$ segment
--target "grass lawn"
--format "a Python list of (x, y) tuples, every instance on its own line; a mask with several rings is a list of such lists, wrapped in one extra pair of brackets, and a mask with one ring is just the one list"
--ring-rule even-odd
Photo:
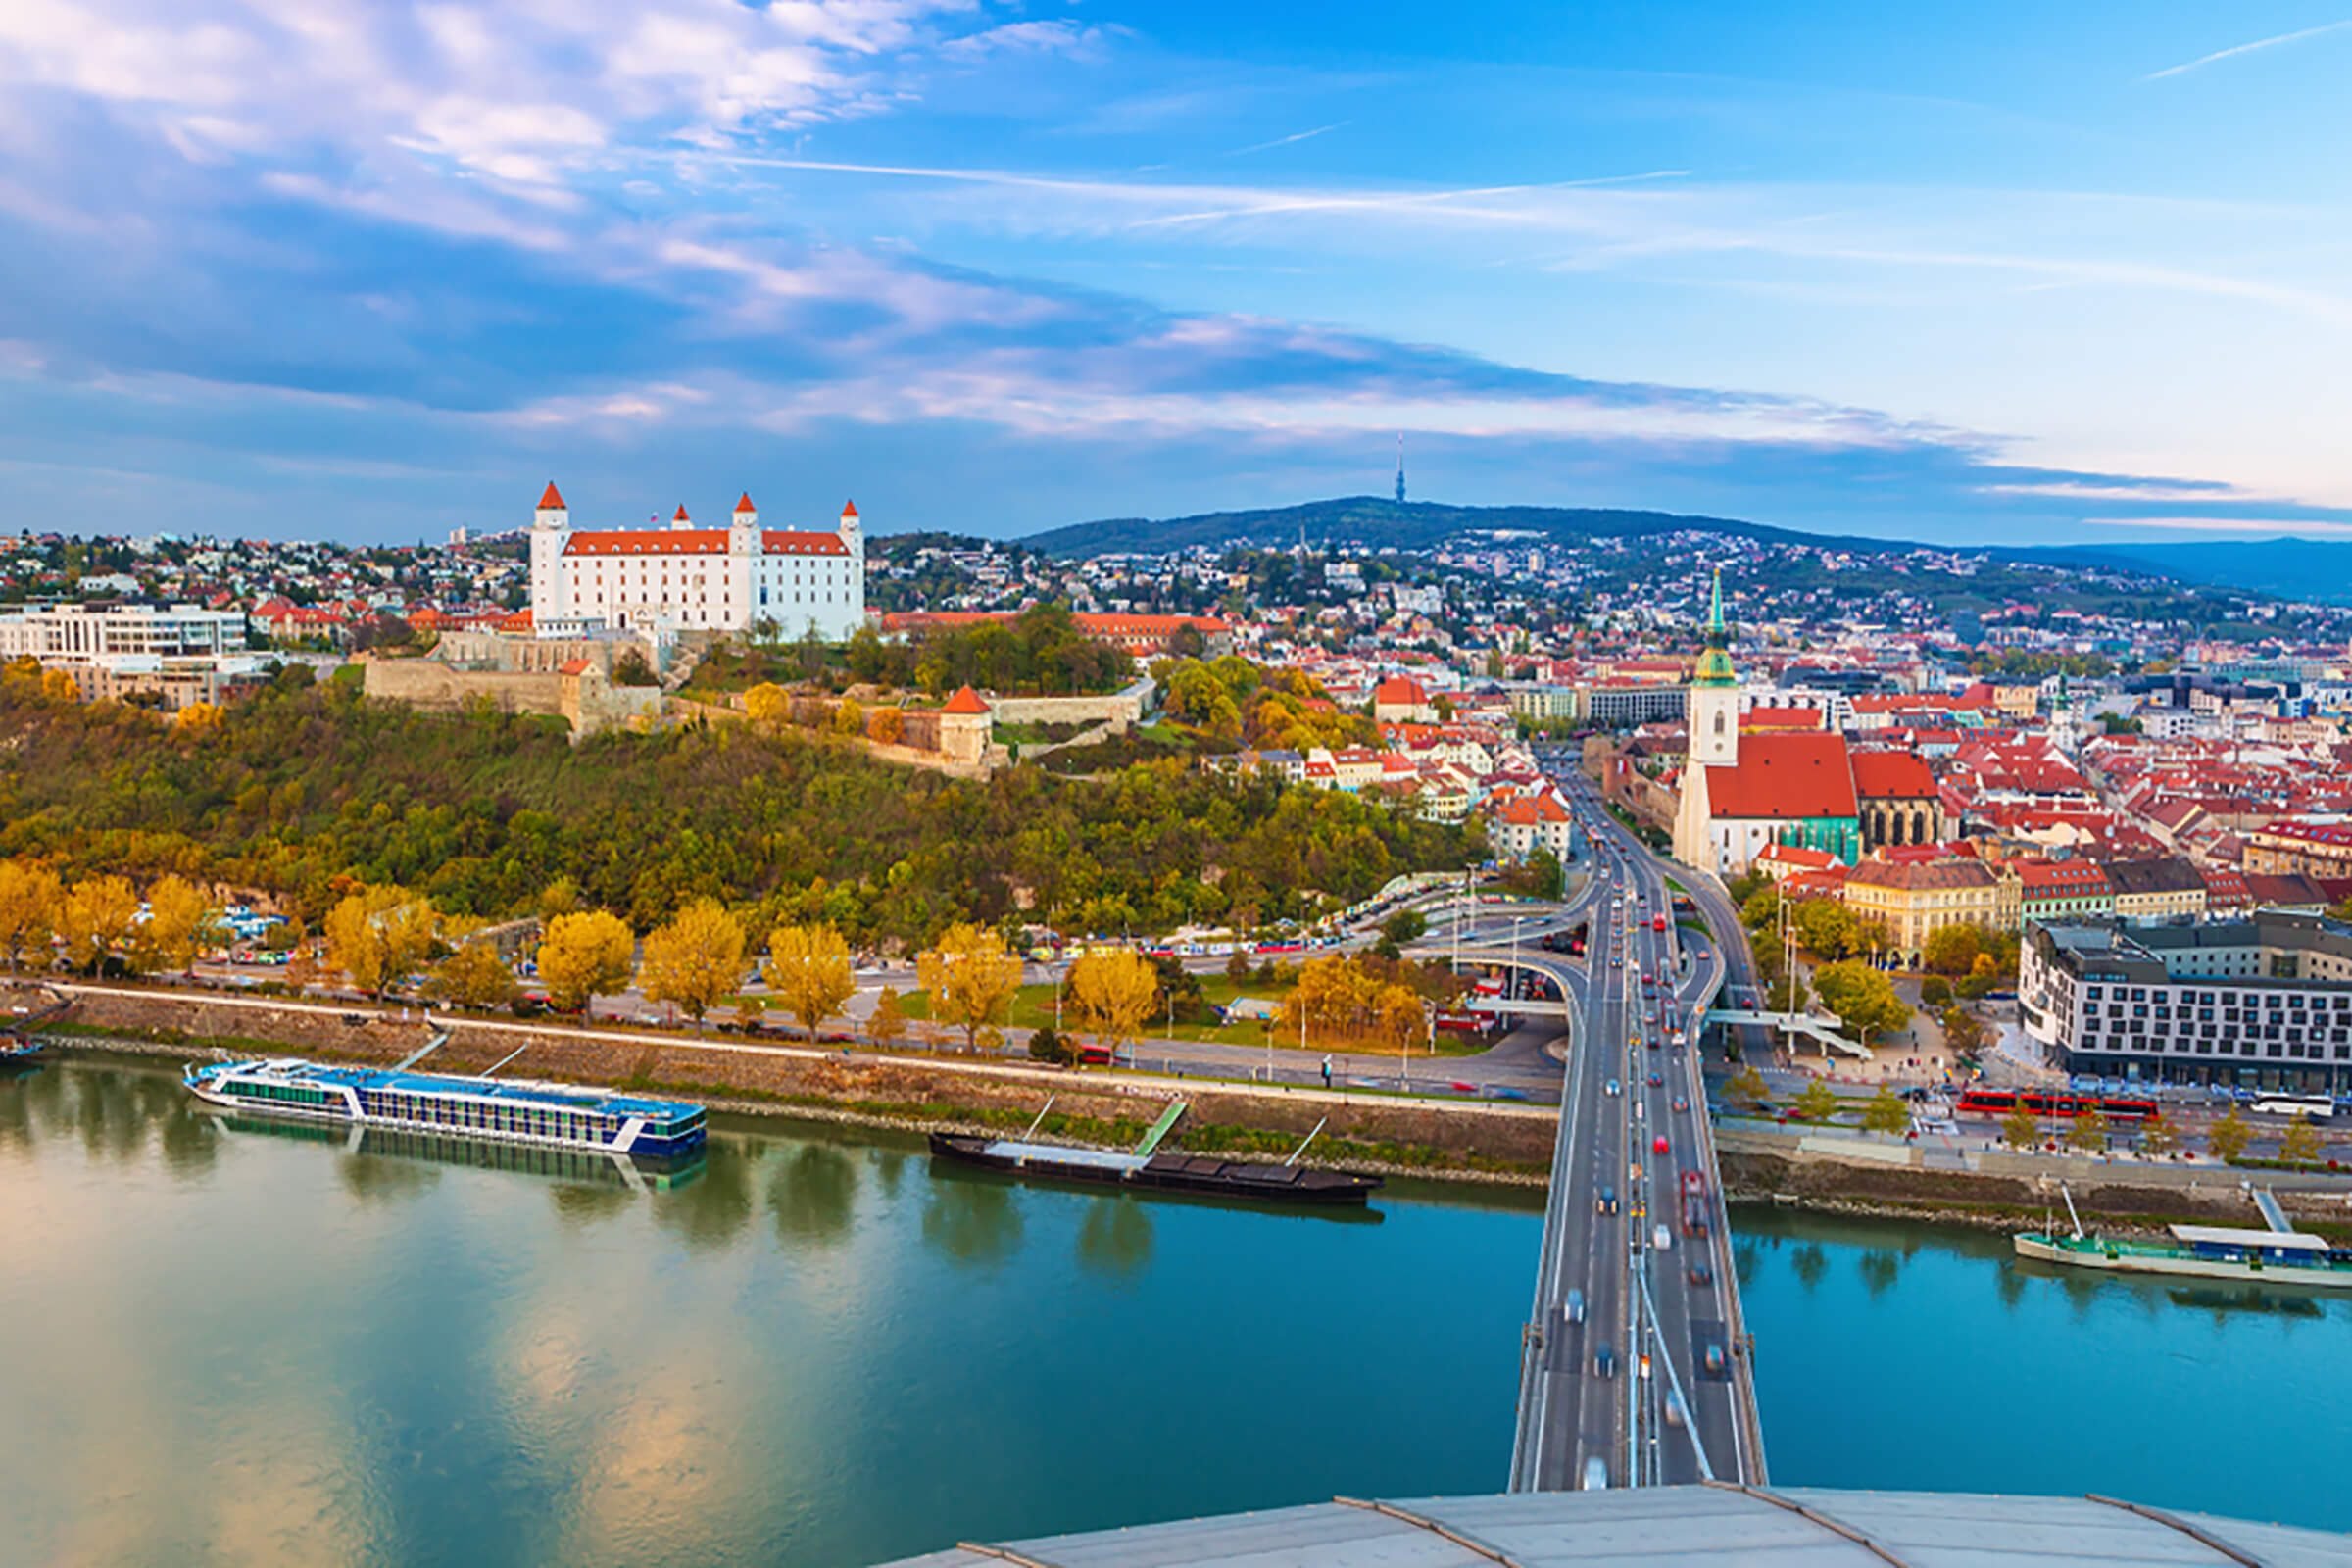
[[(1055, 987), (1046, 983), (1023, 985), (1015, 995), (1007, 1030), (1017, 1039), (1054, 1024)], [(1200, 976), (1202, 995), (1211, 1005), (1227, 1005), (1239, 996), (1284, 1005), (1294, 988), (1290, 981), (1269, 986), (1250, 981), (1239, 985), (1220, 973)], [(1268, 1044), (1268, 1032), (1252, 1019), (1225, 1026), (1178, 1021), (1174, 1027), (1174, 1038), (1260, 1048)], [(1327, 1040), (1310, 1033), (1306, 1051), (1311, 1054), (1396, 1054), (1393, 1047)], [(1440, 1056), (1473, 1055), (1488, 1049), (1487, 1043), (1466, 1041), (1440, 1033), (1436, 1053)], [(901, 997), (901, 1008), (908, 1019), (930, 1018), (928, 994), (915, 989)], [(1147, 1052), (1152, 1041), (1168, 1038), (1164, 1014), (1149, 1026), (1135, 1048)], [(1300, 1050), (1296, 1032), (1276, 1030), (1271, 1035), (1271, 1045), (1295, 1052)], [(1411, 1054), (1419, 1058), (1429, 1054), (1424, 1041), (1415, 1040)]]

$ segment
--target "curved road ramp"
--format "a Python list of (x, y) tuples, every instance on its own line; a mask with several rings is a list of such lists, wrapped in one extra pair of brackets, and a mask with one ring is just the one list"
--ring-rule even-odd
[(1030, 1568), (1562, 1568), (1576, 1564), (1761, 1564), (1768, 1568), (1883, 1568), (1891, 1565), (2095, 1564), (2105, 1568), (2274, 1565), (2278, 1568), (2352, 1568), (2352, 1536), (2158, 1509), (2109, 1498), (1758, 1488), (1702, 1484), (1591, 1493), (1532, 1493), (1387, 1501), (1357, 1499), (998, 1544), (973, 1543), (903, 1562), (897, 1568), (983, 1568), (1009, 1563)]

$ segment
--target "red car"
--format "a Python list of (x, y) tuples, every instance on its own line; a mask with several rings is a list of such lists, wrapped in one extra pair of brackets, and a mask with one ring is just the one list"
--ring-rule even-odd
[(1667, 1137), (1661, 1134), (1654, 1138), (1652, 1148), (1654, 1153), (1663, 1155), (1669, 1152), (1670, 1147)]

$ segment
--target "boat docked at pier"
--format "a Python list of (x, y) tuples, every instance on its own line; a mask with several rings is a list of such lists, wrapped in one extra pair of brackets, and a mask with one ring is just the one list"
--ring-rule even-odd
[[(1380, 1177), (1298, 1165), (1306, 1143), (1282, 1162), (1238, 1161), (1210, 1155), (1157, 1152), (1158, 1144), (1187, 1107), (1177, 1101), (1165, 1110), (1134, 1152), (1124, 1152), (1033, 1142), (1030, 1138), (1001, 1139), (936, 1132), (929, 1135), (930, 1152), (937, 1157), (1017, 1176), (1159, 1192), (1180, 1193), (1273, 1203), (1362, 1205), (1383, 1181)], [(1033, 1134), (1046, 1115), (1043, 1109), (1029, 1131)]]
[(323, 1064), (295, 1057), (189, 1065), (182, 1082), (201, 1102), (236, 1111), (307, 1121), (569, 1149), (657, 1160), (676, 1160), (698, 1152), (707, 1141), (706, 1114), (702, 1105), (616, 1094), (564, 1084)]
[(2070, 1197), (2062, 1188), (2072, 1225), (2071, 1233), (2024, 1233), (2013, 1238), (2014, 1251), (2021, 1257), (2064, 1266), (2121, 1273), (2352, 1288), (2352, 1250), (2321, 1236), (2291, 1230), (2272, 1194), (2258, 1190), (2253, 1195), (2270, 1225), (2261, 1229), (2188, 1224), (2169, 1225), (2170, 1241), (2103, 1237), (2085, 1232)]

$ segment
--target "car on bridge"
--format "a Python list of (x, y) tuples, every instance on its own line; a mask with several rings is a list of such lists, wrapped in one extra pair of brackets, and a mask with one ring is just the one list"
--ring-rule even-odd
[(1613, 1215), (1618, 1212), (1619, 1201), (1612, 1186), (1603, 1185), (1598, 1189), (1595, 1199), (1596, 1213), (1603, 1215)]
[(1652, 1152), (1661, 1155), (1667, 1154), (1670, 1151), (1670, 1145), (1668, 1137), (1662, 1133), (1654, 1137), (1652, 1145)]

